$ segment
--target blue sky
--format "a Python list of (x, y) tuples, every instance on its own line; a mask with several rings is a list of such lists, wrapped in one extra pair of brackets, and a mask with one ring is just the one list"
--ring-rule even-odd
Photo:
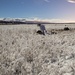
[(44, 19), (48, 20), (46, 19), (57, 20), (63, 20), (61, 19), (69, 21), (68, 20), (74, 21), (75, 19), (75, 0), (0, 0), (0, 18), (6, 18), (10, 17), (11, 18), (35, 18)]

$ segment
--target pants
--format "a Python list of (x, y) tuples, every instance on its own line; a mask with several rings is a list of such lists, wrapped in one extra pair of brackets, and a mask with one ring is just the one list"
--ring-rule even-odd
[(44, 35), (48, 32), (45, 30), (43, 30), (42, 33)]

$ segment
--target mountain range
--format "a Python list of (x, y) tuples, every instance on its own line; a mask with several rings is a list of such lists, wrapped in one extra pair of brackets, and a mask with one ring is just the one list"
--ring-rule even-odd
[(0, 24), (39, 24), (37, 23), (47, 24), (51, 22), (47, 22), (39, 20), (30, 19), (18, 18), (1, 18), (0, 20)]

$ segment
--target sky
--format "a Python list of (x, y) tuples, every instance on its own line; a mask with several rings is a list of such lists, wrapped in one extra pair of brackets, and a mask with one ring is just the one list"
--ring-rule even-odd
[(59, 22), (64, 21), (62, 22), (68, 21), (75, 22), (75, 0), (0, 0), (0, 18), (27, 18), (37, 20), (44, 20), (53, 22), (56, 21), (54, 22)]

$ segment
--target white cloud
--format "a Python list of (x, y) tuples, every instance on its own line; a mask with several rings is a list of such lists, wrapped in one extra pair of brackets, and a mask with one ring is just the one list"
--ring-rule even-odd
[(71, 3), (75, 3), (75, 0), (66, 0)]
[[(67, 19), (43, 19), (35, 17), (31, 18), (7, 18), (5, 19), (6, 21), (13, 20), (15, 21), (17, 19), (21, 21), (39, 21), (44, 22), (57, 23), (65, 23), (74, 22), (75, 24), (75, 20)], [(0, 20), (4, 20), (4, 18), (0, 18)]]
[(43, 0), (46, 2), (51, 2), (48, 0)]
[(71, 20), (63, 19), (41, 19), (36, 17), (34, 18), (30, 18), (25, 20), (34, 21), (38, 21), (45, 22), (58, 23), (64, 23), (75, 22), (75, 20)]
[(0, 18), (0, 20), (3, 20), (3, 18)]

